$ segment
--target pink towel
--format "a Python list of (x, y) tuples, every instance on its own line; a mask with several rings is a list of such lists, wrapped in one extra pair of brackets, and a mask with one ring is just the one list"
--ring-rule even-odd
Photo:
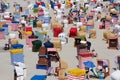
[(47, 51), (56, 51), (56, 48), (47, 48)]

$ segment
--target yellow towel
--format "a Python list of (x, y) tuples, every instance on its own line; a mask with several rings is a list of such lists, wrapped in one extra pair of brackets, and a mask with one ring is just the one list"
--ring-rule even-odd
[(75, 68), (77, 69), (72, 69), (68, 70), (68, 73), (73, 75), (74, 76), (81, 76), (86, 74), (86, 70)]
[(11, 54), (17, 54), (23, 52), (23, 49), (11, 49), (13, 50), (9, 50)]

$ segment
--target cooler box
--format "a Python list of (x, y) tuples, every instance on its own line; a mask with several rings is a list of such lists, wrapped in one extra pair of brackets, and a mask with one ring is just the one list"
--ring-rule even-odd
[(4, 30), (4, 34), (6, 35), (10, 34), (8, 32), (8, 24), (3, 24), (2, 27)]
[(54, 36), (53, 34), (54, 37), (58, 37), (58, 36), (62, 31), (62, 29), (60, 28), (53, 28), (53, 32)]
[(70, 30), (69, 35), (69, 37), (74, 38), (76, 35), (77, 37), (77, 28), (76, 27), (72, 27)]

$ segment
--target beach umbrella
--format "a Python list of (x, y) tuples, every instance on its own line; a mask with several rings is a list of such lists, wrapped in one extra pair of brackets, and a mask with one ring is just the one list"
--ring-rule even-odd
[(92, 68), (96, 67), (95, 66), (94, 63), (90, 61), (85, 61), (87, 62), (84, 62), (85, 67)]
[(113, 80), (120, 80), (120, 70), (117, 70), (110, 75), (110, 76), (112, 79)]

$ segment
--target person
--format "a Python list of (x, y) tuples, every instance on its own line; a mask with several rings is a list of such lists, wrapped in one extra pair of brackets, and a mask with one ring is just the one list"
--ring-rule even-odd
[(96, 53), (95, 49), (92, 50), (93, 56), (93, 57), (97, 57), (97, 53)]
[(87, 67), (85, 67), (86, 73), (86, 80), (89, 80), (89, 68)]
[(5, 50), (9, 50), (9, 44), (6, 43), (4, 49)]
[(89, 41), (87, 41), (87, 48), (89, 52), (91, 47), (91, 42)]
[(48, 42), (50, 39), (49, 35), (45, 34), (44, 38), (43, 43)]
[(105, 23), (106, 19), (104, 18), (101, 19), (102, 24), (102, 28), (105, 29)]
[(101, 18), (101, 13), (100, 10), (97, 14), (97, 18), (96, 21), (100, 20)]

